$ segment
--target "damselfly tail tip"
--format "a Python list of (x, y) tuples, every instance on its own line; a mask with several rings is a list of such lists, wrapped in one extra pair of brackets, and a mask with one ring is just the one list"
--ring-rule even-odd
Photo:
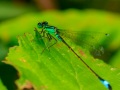
[(109, 83), (109, 82), (103, 79), (100, 79), (100, 80), (105, 87), (109, 89), (107, 90), (112, 90), (112, 87)]
[(109, 83), (108, 88), (110, 90), (112, 90), (112, 87)]

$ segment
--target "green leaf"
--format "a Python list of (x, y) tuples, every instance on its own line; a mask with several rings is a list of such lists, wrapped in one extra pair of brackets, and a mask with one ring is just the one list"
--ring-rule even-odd
[(120, 49), (115, 55), (115, 56), (110, 59), (112, 59), (110, 63), (112, 65), (118, 68), (120, 68), (120, 64), (119, 66), (120, 60), (119, 62), (120, 54)]
[(3, 84), (2, 83), (0, 79), (0, 89), (3, 90), (7, 90)]
[[(20, 46), (17, 46), (10, 48), (6, 63), (7, 63), (11, 64), (17, 68), (20, 73), (21, 78), (20, 79), (17, 83), (21, 89), (26, 83), (26, 82), (30, 82), (31, 83), (31, 87), (34, 87), (35, 89), (36, 90), (96, 90), (94, 89), (101, 90), (107, 90), (107, 89), (91, 71), (75, 56), (71, 50), (61, 42), (59, 42), (55, 45), (49, 49), (45, 49), (46, 47), (47, 42), (43, 39), (38, 31), (35, 31), (35, 35), (34, 35), (27, 33), (25, 35), (21, 36), (18, 37), (19, 45)], [(120, 73), (119, 75), (120, 70), (116, 70), (116, 69), (111, 67), (107, 65), (103, 62), (97, 59), (92, 58), (87, 51), (77, 46), (73, 43), (69, 43), (71, 42), (68, 40), (66, 40), (69, 45), (73, 48), (92, 69), (103, 78), (108, 81), (109, 81), (114, 90), (118, 90), (120, 81)], [(41, 55), (41, 53), (43, 50), (44, 48), (45, 50)]]

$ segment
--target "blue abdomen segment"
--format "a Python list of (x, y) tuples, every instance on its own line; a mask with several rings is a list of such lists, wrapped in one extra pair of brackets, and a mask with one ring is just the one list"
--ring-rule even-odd
[(105, 87), (109, 89), (107, 90), (112, 90), (112, 88), (109, 83), (108, 81), (101, 79), (100, 82), (101, 80), (102, 84), (104, 84)]

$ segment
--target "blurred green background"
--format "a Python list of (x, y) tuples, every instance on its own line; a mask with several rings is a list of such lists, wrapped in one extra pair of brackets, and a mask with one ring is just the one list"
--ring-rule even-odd
[[(120, 68), (120, 17), (120, 1), (118, 0), (5, 0), (1, 0), (0, 3), (0, 62), (1, 60), (0, 67), (0, 77), (2, 82), (8, 90), (16, 90), (17, 86), (15, 85), (14, 80), (18, 79), (20, 77), (16, 74), (17, 70), (13, 67), (4, 63), (3, 63), (8, 52), (10, 47), (12, 47), (16, 45), (18, 45), (17, 38), (18, 35), (22, 35), (26, 32), (34, 33), (33, 31), (38, 21), (47, 21), (51, 23), (51, 25), (55, 25), (61, 28), (66, 29), (72, 29), (70, 30), (79, 29), (83, 30), (86, 29), (94, 29), (95, 31), (102, 32), (107, 32), (111, 34), (110, 37), (109, 42), (104, 44), (106, 50), (106, 54), (102, 57), (97, 57), (99, 58), (108, 64), (109, 64), (114, 67), (119, 68)], [(10, 75), (5, 75), (8, 74)]]

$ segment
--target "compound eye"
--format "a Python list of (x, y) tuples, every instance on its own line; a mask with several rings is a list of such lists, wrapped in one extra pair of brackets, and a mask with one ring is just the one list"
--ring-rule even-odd
[(46, 26), (47, 24), (48, 26), (48, 22), (46, 21), (42, 22), (42, 24)]
[(39, 27), (37, 28), (42, 28), (43, 27), (42, 23), (39, 22), (37, 26)]

